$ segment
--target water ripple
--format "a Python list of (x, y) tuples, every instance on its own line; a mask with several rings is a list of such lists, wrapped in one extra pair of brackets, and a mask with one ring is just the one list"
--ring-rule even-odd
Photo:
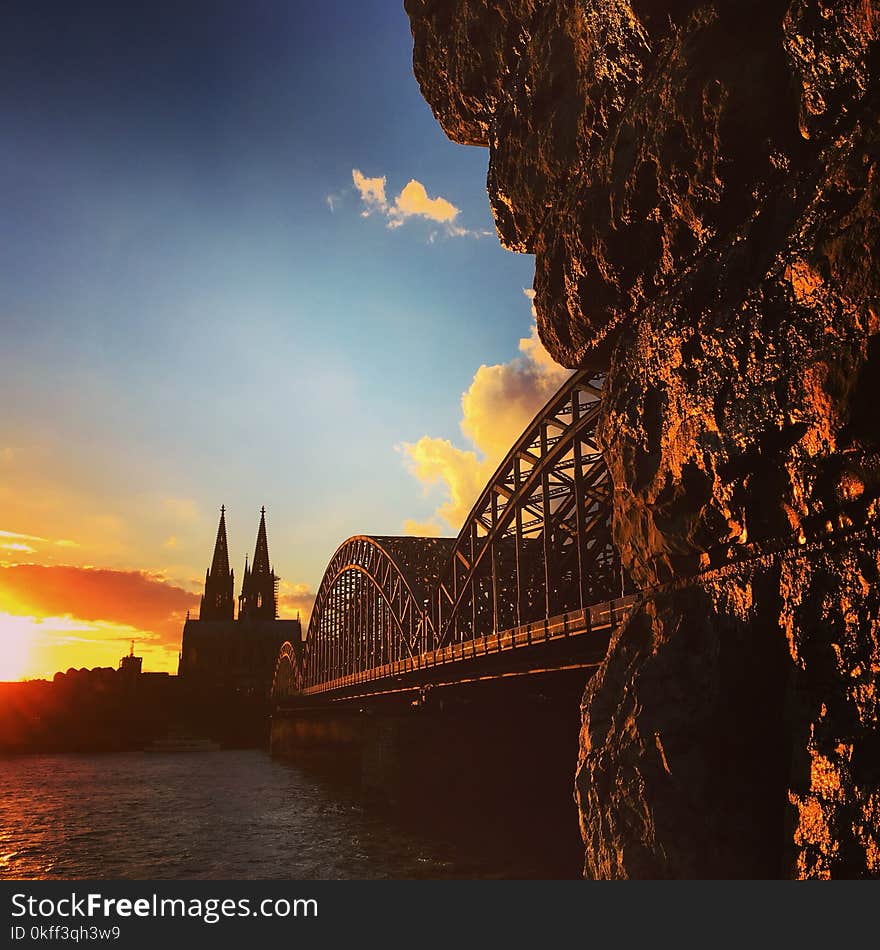
[[(0, 878), (57, 879), (164, 879), (209, 878), (238, 879), (415, 878), (463, 876), (462, 864), (451, 845), (421, 839), (364, 810), (355, 802), (337, 798), (334, 791), (306, 771), (253, 750), (226, 750), (185, 755), (150, 755), (146, 754), (29, 756), (0, 759)], [(467, 875), (490, 875), (497, 869), (474, 867), (473, 858), (466, 860)]]

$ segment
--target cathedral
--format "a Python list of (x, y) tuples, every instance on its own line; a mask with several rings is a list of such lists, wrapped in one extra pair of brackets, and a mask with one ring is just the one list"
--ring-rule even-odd
[(249, 694), (266, 696), (270, 690), (278, 653), (285, 640), (299, 646), (303, 640), (300, 620), (279, 620), (277, 616), (278, 580), (270, 563), (264, 507), (261, 516), (252, 564), (245, 563), (241, 592), (238, 598), (238, 618), (235, 617), (234, 571), (230, 571), (224, 506), (221, 513), (211, 566), (206, 572), (204, 593), (201, 598), (198, 619), (186, 618), (179, 663), (179, 676), (194, 685), (228, 688)]

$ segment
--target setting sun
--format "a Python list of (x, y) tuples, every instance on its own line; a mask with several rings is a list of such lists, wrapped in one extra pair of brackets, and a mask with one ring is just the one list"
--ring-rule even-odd
[(37, 623), (33, 617), (19, 617), (8, 614), (0, 614), (0, 681), (10, 681), (24, 678), (29, 668), (31, 655), (31, 648)]

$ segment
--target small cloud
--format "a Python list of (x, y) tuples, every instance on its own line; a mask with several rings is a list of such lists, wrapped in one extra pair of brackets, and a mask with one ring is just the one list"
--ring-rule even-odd
[(173, 549), (177, 547), (178, 543), (177, 537), (171, 534), (166, 540), (163, 545), (166, 549)]
[[(398, 229), (410, 218), (419, 218), (443, 225), (443, 231), (447, 236), (458, 237), (466, 236), (479, 237), (493, 233), (485, 230), (478, 231), (467, 229), (455, 223), (461, 210), (443, 196), (430, 197), (424, 184), (412, 178), (393, 200), (389, 201), (386, 193), (387, 177), (367, 177), (358, 169), (352, 169), (353, 184), (361, 199), (363, 207), (360, 213), (362, 217), (369, 217), (376, 212), (385, 217), (388, 229)], [(438, 232), (433, 230), (428, 238), (428, 243), (434, 243)], [(335, 205), (328, 200), (332, 211)]]
[(289, 583), (282, 580), (279, 593), (279, 613), (283, 618), (295, 619), (298, 615), (303, 625), (303, 629), (306, 629), (310, 618), (315, 599), (315, 594), (307, 584), (301, 583)]
[(391, 214), (398, 216), (401, 220), (410, 216), (421, 216), (439, 223), (452, 223), (459, 213), (459, 209), (443, 197), (429, 198), (425, 187), (415, 179), (411, 179), (397, 197)]
[(44, 537), (30, 534), (0, 530), (0, 543), (0, 549), (19, 552), (34, 553), (35, 549), (32, 545), (52, 545), (62, 548), (74, 548), (79, 547), (77, 542), (67, 539), (50, 540)]
[(388, 206), (385, 192), (386, 178), (382, 177), (371, 178), (364, 176), (360, 170), (352, 169), (352, 176), (354, 185), (366, 207), (366, 214), (373, 209), (386, 212)]
[(32, 541), (42, 543), (48, 543), (47, 539), (39, 536), (23, 533), (0, 530), (0, 538), (4, 538), (9, 539), (25, 541)]
[(0, 550), (22, 554), (34, 554), (41, 546), (52, 545), (59, 547), (78, 547), (75, 542), (64, 539), (54, 540), (31, 534), (0, 530)]

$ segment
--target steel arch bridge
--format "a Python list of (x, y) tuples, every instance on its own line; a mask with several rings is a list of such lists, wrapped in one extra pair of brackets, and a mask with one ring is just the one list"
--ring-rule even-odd
[(629, 615), (636, 598), (628, 593), (611, 542), (611, 480), (595, 435), (601, 400), (601, 378), (586, 370), (574, 373), (518, 439), (478, 499), (457, 538), (355, 536), (345, 541), (332, 556), (318, 590), (303, 650), (284, 644), (277, 663), (272, 695), (277, 707), (318, 696), (340, 700), (487, 678), (594, 665), (602, 660), (611, 630)]

